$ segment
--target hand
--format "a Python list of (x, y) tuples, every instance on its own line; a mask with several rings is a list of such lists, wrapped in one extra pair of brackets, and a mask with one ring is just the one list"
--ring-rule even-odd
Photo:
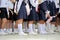
[(50, 23), (53, 17), (50, 17), (46, 22), (46, 23)]
[(13, 12), (14, 11), (10, 10), (12, 14), (13, 16)]
[(49, 12), (48, 10), (44, 12), (47, 14), (45, 14), (46, 18), (49, 18), (50, 16), (50, 10)]
[(47, 18), (51, 17), (50, 16), (49, 12), (48, 14), (47, 12), (45, 16), (47, 17), (45, 18)]
[(36, 12), (39, 12), (38, 7), (36, 7)]
[(9, 14), (8, 16), (8, 20), (10, 18)]
[(17, 16), (18, 15), (18, 11), (17, 13), (15, 9), (14, 8), (14, 12)]
[(16, 15), (18, 15), (18, 12), (15, 12)]

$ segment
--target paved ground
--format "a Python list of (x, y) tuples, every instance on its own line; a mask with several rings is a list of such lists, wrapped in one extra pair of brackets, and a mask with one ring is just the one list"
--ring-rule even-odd
[(60, 40), (60, 33), (54, 33), (56, 34), (52, 34), (40, 35), (42, 34), (38, 35), (40, 34), (34, 35), (30, 35), (24, 36), (20, 36), (17, 34), (4, 35), (0, 35), (0, 40)]

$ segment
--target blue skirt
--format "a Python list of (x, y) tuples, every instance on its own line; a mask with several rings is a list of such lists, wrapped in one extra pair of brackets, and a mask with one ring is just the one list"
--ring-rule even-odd
[(27, 12), (25, 6), (26, 5), (23, 1), (22, 4), (18, 13), (18, 15), (17, 19), (27, 19)]
[(46, 20), (45, 14), (41, 9), (39, 14), (38, 12), (39, 20)]
[(31, 9), (30, 14), (28, 17), (28, 21), (33, 21), (31, 20), (37, 21), (38, 19), (38, 15), (36, 11), (35, 7), (32, 7), (32, 11)]

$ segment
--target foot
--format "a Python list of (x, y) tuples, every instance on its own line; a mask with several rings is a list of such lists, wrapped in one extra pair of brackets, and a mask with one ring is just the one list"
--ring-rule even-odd
[(44, 31), (40, 32), (38, 33), (40, 34), (48, 34), (48, 32)]
[(38, 33), (33, 32), (29, 32), (30, 35), (36, 35)]
[(19, 31), (15, 31), (13, 32), (17, 34), (18, 32)]
[(29, 29), (25, 30), (23, 31), (27, 33), (29, 32)]
[(52, 30), (50, 30), (49, 33), (56, 33)]
[(0, 32), (1, 35), (6, 35), (8, 33), (2, 32)]
[(18, 34), (20, 35), (28, 35), (26, 33), (22, 32), (20, 33)]
[(11, 31), (7, 31), (8, 34), (12, 34), (12, 32)]

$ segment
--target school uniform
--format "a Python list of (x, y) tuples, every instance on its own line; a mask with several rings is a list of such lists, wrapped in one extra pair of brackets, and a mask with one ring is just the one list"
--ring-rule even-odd
[(53, 0), (46, 0), (45, 2), (46, 4), (46, 8), (47, 6), (48, 11), (51, 11), (49, 13), (51, 17), (49, 19), (48, 17), (46, 23), (48, 28), (47, 29), (48, 32), (50, 33), (54, 33), (55, 28), (54, 30), (55, 26), (56, 25), (49, 23), (51, 22), (55, 22), (56, 20), (56, 18), (52, 16), (56, 16), (56, 8), (55, 4)]
[(57, 16), (59, 19), (60, 17), (60, 8)]
[(40, 8), (38, 15), (39, 16), (39, 20), (46, 20), (45, 14), (47, 13), (45, 13), (48, 9), (46, 3), (46, 1), (42, 2), (41, 5), (40, 3), (38, 7)]
[(26, 6), (25, 0), (19, 0), (18, 3), (17, 7), (19, 7), (17, 9), (18, 15), (16, 19), (16, 20), (21, 19), (26, 19), (27, 18), (27, 14), (25, 6)]
[[(8, 8), (11, 9), (9, 10), (9, 18), (8, 18), (9, 20), (13, 20), (13, 15), (14, 15), (13, 8), (14, 7), (14, 4), (10, 0), (8, 1)], [(12, 12), (13, 12), (13, 15), (12, 15)], [(10, 11), (10, 10), (12, 10)], [(12, 12), (11, 12), (12, 11)]]
[[(26, 6), (25, 1), (26, 0), (19, 0), (16, 8), (17, 8), (16, 12), (18, 12), (18, 15), (16, 16), (16, 20), (24, 19), (28, 18), (27, 17), (27, 14), (25, 6)], [(28, 35), (24, 33), (22, 27), (22, 23), (20, 24), (18, 24), (18, 29), (19, 33), (17, 34), (22, 35)], [(22, 20), (22, 21), (23, 21), (24, 20)]]
[(34, 21), (38, 20), (38, 15), (36, 11), (36, 6), (38, 6), (38, 4), (37, 0), (29, 0), (28, 3), (29, 1), (30, 11), (30, 15), (28, 17), (28, 21), (29, 21), (36, 20)]
[[(46, 19), (46, 17), (45, 16), (47, 11), (49, 11), (47, 7), (46, 2), (47, 1), (43, 0), (39, 5), (38, 7), (39, 9), (38, 17), (39, 15), (39, 21), (43, 20), (44, 22)], [(45, 22), (43, 24), (39, 22), (38, 25), (38, 33), (41, 34), (47, 34), (48, 32), (44, 29), (46, 29)]]
[[(48, 5), (47, 3), (47, 6), (50, 11), (50, 16), (56, 16), (56, 6), (54, 1), (51, 2), (50, 0)], [(51, 22), (55, 22), (56, 20), (56, 18), (53, 18)]]
[(56, 7), (56, 13), (58, 13), (59, 9), (59, 0), (54, 0)]
[(0, 7), (0, 12), (1, 10), (0, 14), (0, 18), (7, 18), (7, 0), (1, 0)]

